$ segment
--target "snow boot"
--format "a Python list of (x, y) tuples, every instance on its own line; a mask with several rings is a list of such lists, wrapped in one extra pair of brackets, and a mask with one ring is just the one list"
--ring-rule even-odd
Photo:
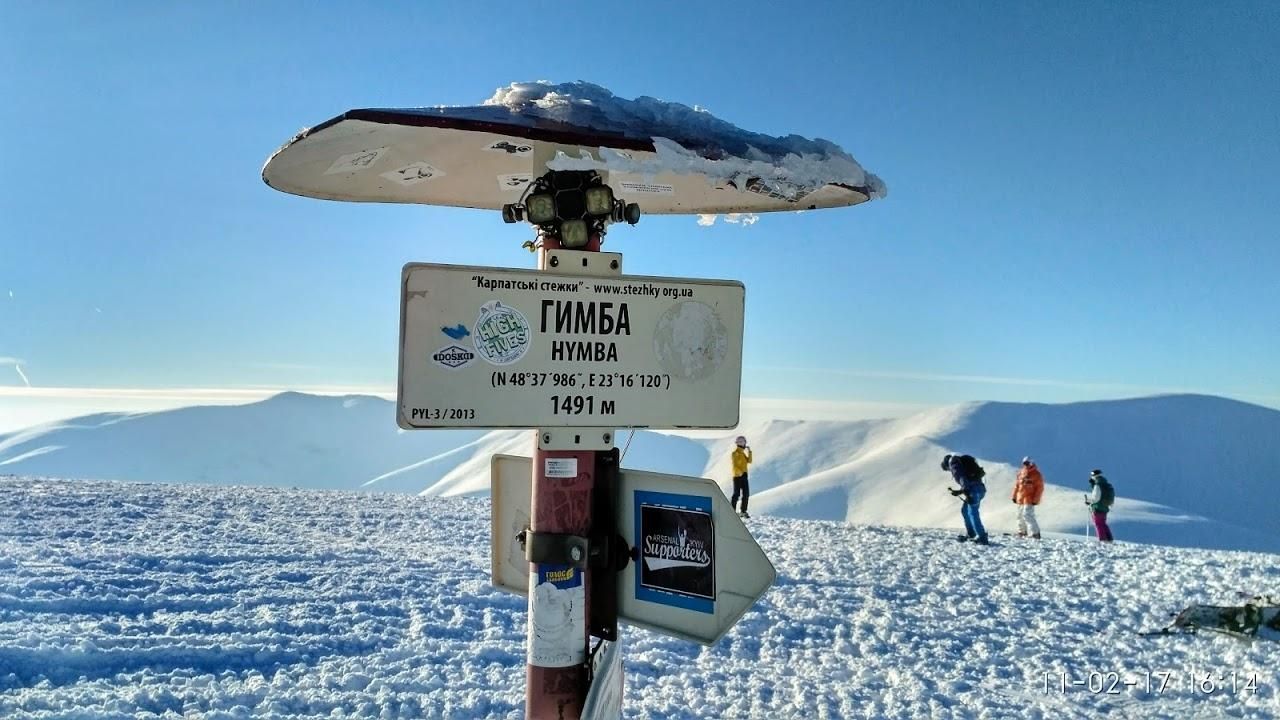
[(744, 519), (748, 519), (751, 517), (750, 516), (745, 510), (741, 512), (740, 511), (739, 516)]
[(989, 545), (990, 543), (988, 537), (978, 537), (974, 542), (979, 545)]
[(966, 535), (959, 535), (956, 539), (960, 542), (967, 542), (975, 539), (970, 536)]
[(1031, 535), (1032, 540), (1033, 539), (1040, 540), (1041, 538), (1041, 534), (1039, 533), (1035, 533)]

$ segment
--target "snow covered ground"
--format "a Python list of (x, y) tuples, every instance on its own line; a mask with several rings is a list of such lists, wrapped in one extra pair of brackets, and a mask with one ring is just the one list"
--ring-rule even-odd
[[(525, 601), (491, 589), (488, 579), (488, 499), (239, 487), (156, 485), (0, 477), (0, 711), (2, 718), (515, 718), (523, 715)], [(624, 627), (627, 718), (1272, 718), (1280, 716), (1280, 644), (1207, 635), (1141, 638), (1134, 631), (1164, 626), (1172, 612), (1191, 602), (1234, 604), (1237, 592), (1280, 592), (1280, 556), (1120, 543), (1110, 546), (1058, 538), (1033, 543), (1004, 538), (990, 549), (956, 543), (948, 530), (881, 527), (761, 516), (751, 526), (779, 571), (777, 583), (717, 646), (708, 648)], [(1212, 673), (1217, 691), (1204, 694), (1191, 683), (1191, 672)], [(1088, 681), (1091, 672), (1114, 694), (1061, 683)]]

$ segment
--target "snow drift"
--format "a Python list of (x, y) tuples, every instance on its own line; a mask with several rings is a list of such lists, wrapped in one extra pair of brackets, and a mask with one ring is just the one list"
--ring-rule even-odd
[[(519, 718), (523, 716), (526, 599), (497, 591), (489, 584), (487, 499), (0, 478), (0, 701), (0, 717), (17, 719), (195, 717), (211, 720), (361, 718)], [(1141, 638), (1136, 631), (1161, 627), (1185, 604), (1237, 602), (1237, 591), (1263, 592), (1280, 582), (1280, 559), (1273, 555), (1065, 541), (1003, 542), (988, 549), (954, 543), (948, 531), (886, 528), (763, 517), (750, 526), (779, 573), (775, 584), (716, 646), (705, 647), (636, 628), (622, 626), (626, 718), (1071, 718), (1273, 718), (1280, 714), (1280, 644), (1215, 636)], [(1212, 672), (1211, 693), (1194, 683)]]

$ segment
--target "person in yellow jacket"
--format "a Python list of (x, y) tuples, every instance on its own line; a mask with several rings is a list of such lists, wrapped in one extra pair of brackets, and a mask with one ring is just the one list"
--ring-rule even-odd
[(748, 474), (748, 467), (753, 458), (752, 452), (744, 436), (738, 436), (735, 441), (735, 448), (732, 454), (733, 490), (730, 504), (738, 511), (738, 499), (741, 494), (741, 509), (738, 514), (745, 519), (750, 517), (747, 511), (749, 493)]
[(1022, 466), (1015, 481), (1012, 497), (1013, 502), (1019, 506), (1018, 529), (1017, 536), (1040, 539), (1041, 535), (1035, 516), (1035, 506), (1040, 503), (1044, 489), (1044, 480), (1037, 466), (1030, 457), (1023, 457)]

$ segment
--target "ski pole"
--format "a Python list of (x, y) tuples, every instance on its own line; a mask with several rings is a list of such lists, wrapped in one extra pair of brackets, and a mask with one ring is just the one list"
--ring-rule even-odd
[[(1089, 529), (1092, 522), (1092, 516), (1090, 515), (1086, 523), (1086, 535), (1085, 533), (1086, 541), (1090, 537)], [(1086, 507), (1088, 504), (1088, 495), (1085, 496)]]

